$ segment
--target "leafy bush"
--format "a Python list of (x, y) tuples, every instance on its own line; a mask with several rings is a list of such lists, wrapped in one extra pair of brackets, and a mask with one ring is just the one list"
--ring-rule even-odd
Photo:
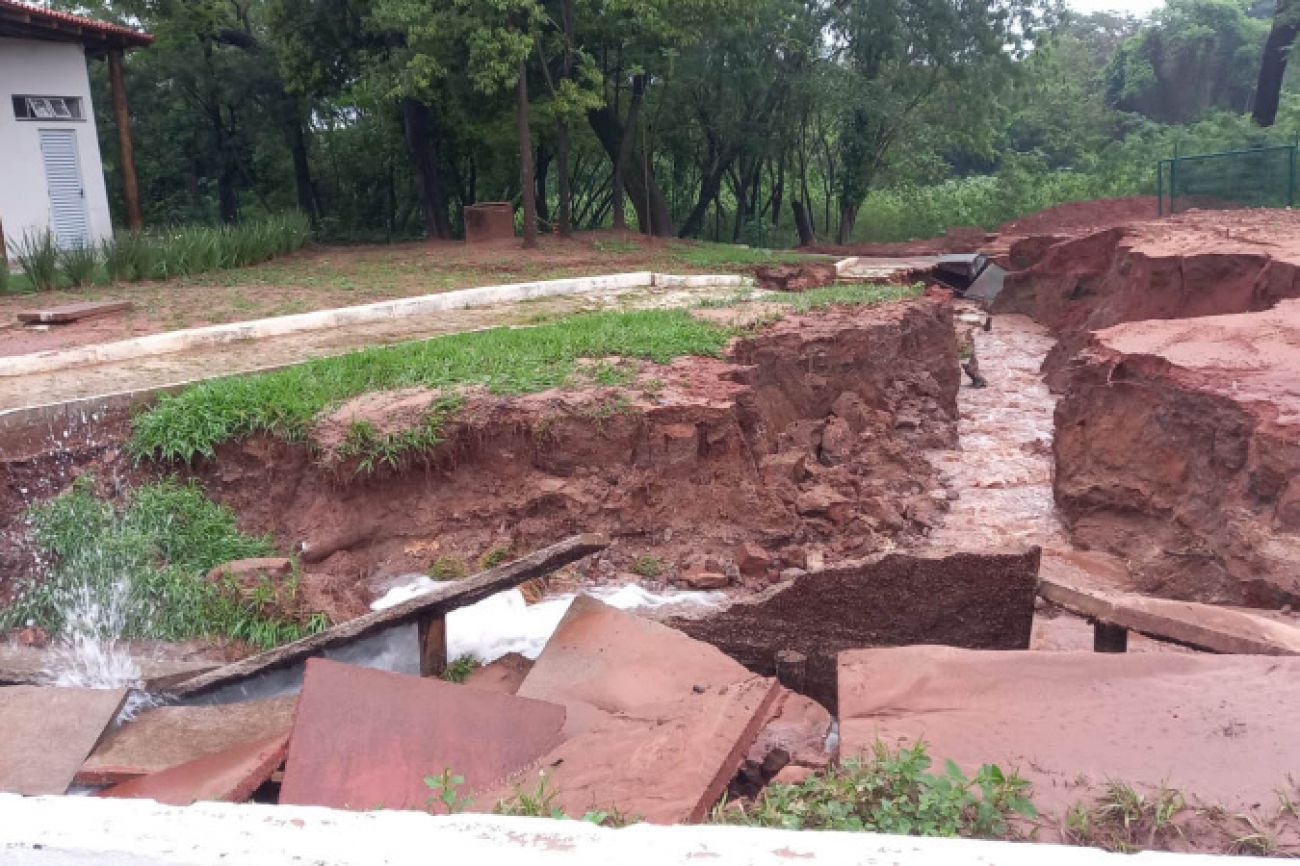
[(46, 229), (37, 231), (29, 230), (17, 241), (12, 242), (11, 249), (14, 260), (36, 290), (52, 290), (58, 288), (58, 272), (59, 252), (53, 233)]
[(949, 760), (942, 775), (929, 772), (931, 761), (923, 742), (895, 752), (878, 742), (871, 757), (863, 761), (847, 761), (823, 775), (814, 776), (799, 785), (770, 785), (751, 807), (723, 802), (714, 811), (714, 821), (776, 828), (866, 831), (926, 836), (1006, 837), (1010, 832), (1009, 819), (1015, 815), (1034, 817), (1038, 814), (1028, 796), (1029, 783), (1017, 775), (1005, 775), (996, 765), (984, 765), (970, 778)]
[[(215, 566), (237, 559), (269, 555), (275, 551), (269, 539), (250, 537), (238, 531), (233, 512), (209, 500), (198, 485), (167, 481), (142, 486), (130, 493), (122, 511), (95, 495), (93, 480), (83, 475), (67, 492), (27, 513), (42, 562), (49, 563), (45, 574), (22, 588), (12, 605), (0, 612), (0, 628), (17, 627), (31, 621), (57, 635), (65, 628), (70, 600), (81, 600), (104, 609), (117, 609), (122, 617), (120, 637), (171, 640), (218, 636), (244, 640), (262, 647), (274, 646), (327, 627), (327, 620), (317, 615), (293, 620), (266, 613), (269, 587), (257, 587), (251, 594), (204, 579)], [(291, 582), (286, 592), (297, 592)]]
[(449, 682), (461, 684), (465, 682), (473, 671), (480, 667), (479, 661), (473, 655), (462, 655), (449, 663), (446, 669), (442, 675), (442, 679)]
[(247, 220), (238, 224), (218, 227), (198, 225), (172, 227), (150, 234), (138, 232), (122, 232), (102, 244), (102, 253), (110, 279), (121, 281), (174, 278), (252, 265), (301, 248), (311, 239), (311, 225), (305, 214), (292, 213)]
[(92, 244), (86, 244), (59, 250), (58, 257), (58, 265), (71, 287), (78, 288), (95, 281), (99, 268), (99, 254), (97, 248)]

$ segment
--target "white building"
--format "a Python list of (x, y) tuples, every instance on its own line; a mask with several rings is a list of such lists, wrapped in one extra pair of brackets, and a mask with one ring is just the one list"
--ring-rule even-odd
[(0, 252), (29, 232), (52, 231), (61, 248), (90, 244), (113, 235), (89, 84), (87, 59), (108, 58), (113, 88), (113, 102), (123, 154), (123, 181), (131, 225), (140, 226), (139, 203), (121, 67), (123, 51), (151, 43), (152, 35), (14, 0), (0, 0)]

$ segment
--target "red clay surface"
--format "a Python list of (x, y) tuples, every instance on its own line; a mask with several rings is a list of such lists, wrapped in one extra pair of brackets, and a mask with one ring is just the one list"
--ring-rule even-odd
[(1057, 409), (1056, 496), (1077, 540), (1128, 557), (1143, 591), (1176, 598), (1277, 608), (1300, 600), (1300, 450), (1300, 301), (1283, 301), (1273, 310), (1248, 314), (1126, 324), (1098, 333), (1068, 373), (1066, 391)]
[(933, 647), (912, 647), (843, 653), (840, 660), (841, 748), (845, 758), (871, 749), (879, 737), (891, 747), (925, 740), (938, 763), (950, 757), (969, 773), (985, 762), (1016, 770), (1032, 782), (1035, 804), (1060, 819), (1068, 807), (1099, 792), (1109, 780), (1150, 788), (1165, 784), (1233, 811), (1275, 804), (1278, 790), (1287, 786), (1286, 774), (1300, 765), (1300, 740), (1294, 736), (1294, 720), (1300, 712), (1300, 659), (1240, 656), (1010, 652), (979, 652)]
[(99, 792), (97, 796), (115, 798), (148, 799), (168, 805), (185, 806), (202, 801), (244, 802), (267, 781), (284, 760), (288, 736), (281, 734), (272, 737), (244, 742), (184, 764), (124, 782)]
[[(565, 723), (565, 708), (556, 704), (474, 689), (434, 679), (424, 679), (318, 659), (310, 659), (298, 703), (281, 794), (280, 803), (352, 809), (426, 809), (433, 793), (423, 780), (446, 769), (465, 780), (457, 792), (462, 798), (497, 786), (503, 779), (528, 767), (559, 742)], [(495, 802), (479, 804), (490, 810)]]

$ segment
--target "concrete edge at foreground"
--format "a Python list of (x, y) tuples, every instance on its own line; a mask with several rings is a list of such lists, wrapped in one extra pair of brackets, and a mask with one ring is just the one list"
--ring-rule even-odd
[(0, 377), (37, 374), (77, 367), (173, 353), (202, 347), (373, 322), (440, 311), (565, 295), (607, 291), (626, 291), (641, 288), (712, 288), (748, 285), (749, 279), (736, 275), (696, 275), (680, 276), (647, 272), (630, 273), (479, 287), (342, 308), (173, 331), (118, 341), (0, 358)]
[(605, 866), (610, 863), (694, 864), (703, 860), (716, 864), (889, 863), (899, 866), (1038, 866), (1049, 861), (1054, 866), (1232, 866), (1258, 862), (1246, 858), (1155, 853), (1113, 854), (1096, 849), (974, 840), (905, 837), (862, 833), (785, 831), (719, 826), (660, 826), (641, 824), (615, 830), (576, 821), (461, 814), (449, 817), (397, 811), (345, 812), (326, 808), (205, 803), (183, 808), (163, 806), (151, 801), (66, 797), (27, 798), (0, 794), (0, 860), (11, 866), (67, 866), (100, 863), (129, 866), (258, 864), (264, 866), (315, 863), (338, 865), (428, 864), (431, 851), (446, 863), (509, 863), (519, 866)]

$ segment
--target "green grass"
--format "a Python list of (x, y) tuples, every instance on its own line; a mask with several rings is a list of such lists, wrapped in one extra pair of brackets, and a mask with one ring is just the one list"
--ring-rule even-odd
[(794, 252), (755, 248), (731, 244), (704, 242), (687, 243), (675, 242), (669, 244), (668, 261), (674, 264), (697, 268), (790, 264), (817, 260), (825, 257), (813, 256)]
[(361, 393), (410, 387), (424, 387), (450, 390), (478, 384), (499, 395), (532, 392), (565, 384), (576, 371), (579, 359), (621, 356), (665, 363), (684, 355), (718, 356), (730, 335), (726, 329), (700, 320), (684, 310), (583, 313), (558, 323), (519, 329), (504, 328), (460, 334), (318, 360), (272, 373), (228, 378), (197, 384), (175, 395), (163, 396), (154, 408), (136, 417), (129, 446), (134, 456), (187, 461), (199, 455), (212, 456), (219, 444), (262, 431), (294, 441), (305, 438), (316, 415), (329, 407)]
[(233, 512), (210, 501), (199, 486), (168, 480), (135, 488), (120, 510), (95, 495), (93, 481), (85, 476), (60, 496), (30, 509), (27, 515), (40, 557), (49, 564), (46, 575), (21, 589), (13, 604), (0, 612), (0, 629), (18, 627), (30, 621), (57, 635), (65, 629), (70, 600), (78, 599), (120, 612), (123, 637), (168, 640), (221, 637), (243, 640), (262, 647), (273, 647), (329, 625), (320, 616), (292, 619), (267, 614), (268, 606), (291, 602), (297, 586), (292, 580), (277, 588), (268, 583), (245, 593), (204, 579), (213, 567), (237, 559), (274, 554), (271, 539), (251, 537), (238, 530)]
[(458, 395), (435, 400), (417, 427), (389, 434), (382, 434), (369, 422), (362, 420), (353, 421), (335, 454), (336, 459), (343, 461), (355, 461), (355, 475), (369, 476), (382, 467), (397, 469), (407, 455), (420, 453), (431, 449), (442, 441), (441, 432), (443, 425), (463, 403)]
[(463, 684), (475, 670), (481, 666), (478, 660), (473, 655), (463, 655), (450, 662), (440, 678), (446, 681), (459, 684)]
[(1029, 783), (1015, 774), (1007, 775), (995, 765), (984, 765), (970, 778), (949, 760), (941, 774), (930, 773), (931, 762), (924, 743), (894, 751), (878, 742), (872, 755), (863, 761), (852, 760), (797, 785), (770, 785), (753, 805), (720, 803), (714, 811), (714, 822), (791, 829), (865, 831), (924, 836), (1005, 838), (1013, 831), (1009, 821), (1015, 816), (1034, 817), (1038, 814), (1029, 797)]
[(871, 305), (902, 300), (919, 296), (924, 292), (924, 285), (919, 283), (906, 286), (882, 284), (837, 284), (813, 289), (805, 292), (764, 298), (764, 300), (789, 305), (796, 313), (805, 313), (839, 305)]
[(11, 251), (15, 264), (21, 269), (33, 288), (38, 291), (58, 289), (59, 277), (58, 269), (59, 259), (59, 252), (52, 232), (47, 229), (40, 231), (27, 230), (22, 237), (11, 243)]

